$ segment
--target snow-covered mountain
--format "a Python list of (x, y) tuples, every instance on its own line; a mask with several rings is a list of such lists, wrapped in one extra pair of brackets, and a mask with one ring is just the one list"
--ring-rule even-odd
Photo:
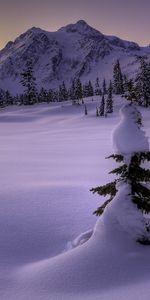
[(23, 34), (18, 37), (14, 42), (8, 42), (4, 49), (0, 50), (0, 87), (15, 93), (21, 91), (20, 78), (20, 74), (27, 60), (32, 58), (37, 81), (39, 87), (54, 88), (58, 86), (63, 80), (69, 84), (73, 78), (80, 77), (83, 82), (90, 80), (95, 81), (97, 75), (102, 82), (103, 78), (110, 79), (112, 78), (113, 65), (117, 59), (120, 59), (123, 72), (128, 75), (136, 73), (137, 67), (137, 56), (143, 55), (143, 53), (150, 56), (150, 47), (141, 48), (137, 43), (121, 40), (120, 38), (113, 36), (107, 36), (89, 26), (85, 21), (80, 20), (75, 24), (71, 24), (61, 28), (56, 32), (48, 32), (41, 29), (33, 27)]

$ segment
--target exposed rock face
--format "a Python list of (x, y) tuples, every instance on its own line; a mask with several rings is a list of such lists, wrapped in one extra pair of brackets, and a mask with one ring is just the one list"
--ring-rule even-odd
[[(37, 80), (38, 86), (48, 88), (56, 88), (63, 80), (68, 84), (76, 77), (80, 77), (83, 82), (90, 80), (95, 81), (96, 77), (99, 76), (100, 80), (106, 79), (111, 79), (112, 75), (113, 65), (118, 58), (120, 60), (123, 70), (127, 75), (132, 74), (136, 72), (137, 64), (137, 56), (143, 54), (145, 48), (140, 48), (136, 43), (124, 41), (116, 37), (107, 36), (89, 26), (85, 21), (81, 20), (75, 24), (71, 24), (61, 28), (56, 32), (48, 32), (38, 28), (32, 28), (20, 36), (13, 42), (8, 42), (4, 49), (0, 50), (0, 87), (16, 93), (21, 91), (20, 78), (20, 74), (27, 60), (32, 59)], [(145, 51), (148, 56), (150, 53), (150, 48), (146, 47)]]

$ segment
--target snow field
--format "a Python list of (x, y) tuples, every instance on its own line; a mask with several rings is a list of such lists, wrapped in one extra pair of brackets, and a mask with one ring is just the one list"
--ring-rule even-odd
[[(87, 100), (88, 116), (84, 116), (84, 106), (75, 107), (67, 103), (47, 105), (39, 105), (32, 107), (8, 108), (3, 110), (0, 115), (0, 135), (1, 143), (0, 152), (1, 176), (0, 180), (1, 184), (0, 197), (1, 204), (0, 219), (0, 265), (1, 269), (0, 282), (0, 299), (5, 300), (77, 300), (85, 298), (89, 300), (123, 300), (127, 299), (134, 300), (148, 300), (150, 293), (149, 279), (150, 273), (149, 255), (150, 251), (148, 247), (144, 247), (135, 244), (125, 231), (118, 229), (118, 224), (109, 222), (104, 218), (97, 219), (91, 214), (103, 199), (90, 193), (89, 188), (108, 182), (112, 177), (107, 173), (115, 166), (113, 161), (103, 159), (113, 152), (110, 138), (112, 130), (119, 120), (118, 111), (121, 101), (118, 97), (115, 101), (115, 112), (106, 118), (96, 118), (96, 109), (99, 100), (95, 96), (94, 101)], [(77, 237), (90, 229), (95, 229), (91, 239), (82, 245), (64, 253)], [(149, 131), (149, 111), (142, 110), (148, 135)], [(85, 238), (90, 237), (89, 232)]]

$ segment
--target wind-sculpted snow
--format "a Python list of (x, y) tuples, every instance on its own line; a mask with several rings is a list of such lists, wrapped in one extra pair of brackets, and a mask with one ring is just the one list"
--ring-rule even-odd
[[(120, 226), (116, 222), (116, 218), (109, 218), (102, 217), (97, 219), (91, 214), (103, 200), (89, 192), (90, 188), (99, 184), (103, 184), (112, 179), (108, 174), (114, 163), (103, 158), (112, 153), (110, 138), (112, 129), (118, 122), (118, 110), (123, 100), (119, 98), (115, 99), (115, 106), (114, 113), (106, 118), (96, 118), (96, 108), (99, 104), (99, 97), (93, 100), (85, 100), (88, 112), (88, 116), (84, 116), (84, 105), (74, 106), (70, 103), (56, 104), (6, 108), (0, 113), (0, 138), (1, 142), (0, 153), (0, 163), (1, 167), (0, 180), (1, 184), (0, 197), (0, 299), (5, 300), (81, 300), (85, 299), (90, 300), (124, 300), (128, 299), (137, 300), (149, 300), (150, 290), (149, 283), (150, 271), (149, 258), (150, 252), (149, 247), (139, 245), (135, 243), (130, 235)], [(143, 110), (145, 126), (149, 134), (149, 110)], [(69, 245), (72, 250), (67, 250)]]
[(120, 110), (120, 114), (121, 118), (120, 122), (116, 127), (113, 132), (112, 138), (112, 142), (114, 150), (117, 153), (124, 155), (132, 154), (132, 153), (141, 151), (146, 152), (144, 151), (149, 151), (149, 146), (148, 139), (145, 135), (145, 133), (142, 129), (137, 126), (138, 118), (140, 117), (138, 112), (134, 106), (125, 106)]

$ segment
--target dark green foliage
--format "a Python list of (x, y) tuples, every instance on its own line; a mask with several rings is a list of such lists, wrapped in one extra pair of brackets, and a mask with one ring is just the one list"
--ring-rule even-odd
[(106, 206), (110, 203), (112, 199), (108, 199), (110, 200), (106, 200), (103, 204), (103, 205), (97, 208), (93, 213), (94, 214), (97, 216), (98, 216), (102, 215)]
[(137, 95), (137, 93), (136, 88), (134, 84), (133, 79), (132, 79), (128, 81), (126, 88), (125, 98), (131, 102), (134, 103), (134, 102), (138, 102)]
[(140, 57), (139, 59), (140, 63), (140, 67), (138, 73), (138, 74), (135, 81), (136, 83), (136, 95), (138, 100), (138, 104), (147, 107), (150, 105), (150, 64), (145, 61), (147, 60), (143, 57)]
[(91, 82), (90, 80), (87, 84), (83, 85), (83, 96), (86, 97), (91, 97), (95, 94), (94, 93), (93, 87)]
[(103, 83), (103, 95), (106, 95), (107, 93), (107, 91), (106, 82), (104, 78)]
[(96, 110), (96, 116), (99, 117), (99, 111), (97, 107)]
[(43, 88), (42, 87), (38, 95), (38, 103), (46, 102), (50, 102), (49, 99), (48, 91)]
[(99, 82), (99, 78), (97, 76), (95, 84), (95, 91), (94, 92), (96, 96), (103, 94), (102, 93)]
[(109, 157), (106, 157), (106, 159), (112, 158), (117, 162), (123, 162), (124, 157), (122, 156), (124, 155), (116, 154), (112, 154), (114, 155), (110, 155)]
[(113, 77), (113, 81), (114, 93), (117, 94), (123, 94), (124, 90), (123, 81), (123, 77), (121, 69), (119, 60), (118, 59), (115, 65), (114, 64)]
[(94, 213), (92, 213), (97, 215), (95, 216), (97, 216), (101, 215), (104, 211), (105, 207), (112, 201), (117, 192), (116, 185), (116, 181), (109, 183), (105, 185), (94, 188), (93, 188), (89, 191), (92, 191), (94, 193), (98, 193), (98, 195), (102, 196), (106, 197), (105, 196), (109, 195), (111, 197), (103, 203), (102, 206), (98, 207)]
[(92, 193), (97, 193), (102, 196), (106, 196), (107, 194), (111, 195), (111, 197), (115, 196), (117, 191), (116, 188), (116, 181), (109, 183), (105, 185), (96, 187), (97, 188), (92, 188), (90, 191), (94, 192)]
[(104, 116), (105, 112), (105, 101), (104, 94), (103, 94), (100, 105), (99, 110), (99, 116)]
[(72, 104), (75, 104), (76, 103), (75, 98), (76, 100), (75, 91), (75, 79), (74, 81), (73, 79), (72, 84), (69, 90), (69, 97), (71, 101), (72, 99)]
[(94, 92), (93, 87), (91, 81), (89, 81), (88, 84), (88, 96), (90, 97), (94, 96)]
[(75, 87), (74, 96), (76, 100), (76, 103), (79, 104), (79, 101), (82, 100), (83, 96), (83, 91), (81, 82), (79, 78), (75, 81)]
[(12, 96), (8, 90), (4, 91), (3, 89), (0, 89), (0, 107), (3, 108), (6, 106), (12, 105), (15, 104), (15, 97)]
[(86, 116), (87, 114), (88, 116), (87, 106), (85, 104), (85, 112), (84, 110)]
[(112, 92), (112, 85), (111, 80), (109, 86), (108, 90), (108, 94), (106, 104), (106, 113), (112, 113), (113, 111), (113, 107)]
[(21, 83), (25, 89), (24, 90), (24, 104), (28, 105), (32, 105), (32, 104), (36, 103), (37, 99), (36, 83), (36, 79), (33, 74), (33, 65), (31, 60), (29, 61), (27, 61), (25, 68), (21, 74)]
[(68, 100), (68, 92), (65, 85), (64, 80), (62, 84), (62, 85), (59, 86), (59, 99), (60, 103), (61, 101), (65, 101)]
[(137, 238), (137, 242), (143, 245), (150, 245), (150, 241), (145, 237), (143, 236), (142, 238), (138, 239)]
[[(101, 206), (93, 213), (97, 215), (97, 216), (102, 214), (106, 206), (112, 201), (115, 196), (117, 192), (117, 183), (121, 182), (125, 182), (130, 184), (131, 186), (131, 198), (132, 200), (143, 213), (150, 213), (150, 191), (148, 187), (147, 188), (146, 183), (150, 182), (150, 170), (142, 168), (140, 163), (144, 163), (146, 161), (150, 161), (150, 154), (149, 150), (148, 152), (140, 152), (134, 153), (128, 166), (125, 163), (111, 171), (109, 174), (116, 174), (118, 178), (113, 182), (100, 186), (91, 189), (92, 192), (105, 197), (109, 194), (110, 198), (106, 200), (102, 206)], [(106, 158), (112, 158), (117, 162), (119, 163), (124, 161), (124, 157), (118, 154), (114, 154)]]

